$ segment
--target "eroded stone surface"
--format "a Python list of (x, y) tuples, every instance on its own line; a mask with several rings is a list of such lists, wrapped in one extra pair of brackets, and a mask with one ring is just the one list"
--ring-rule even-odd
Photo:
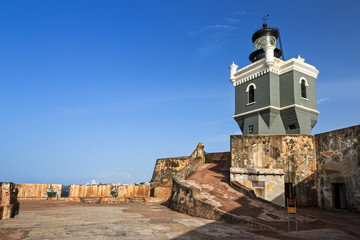
[(318, 175), (317, 179), (318, 197), (318, 206), (324, 208), (334, 208), (334, 184), (344, 184), (346, 196), (346, 208), (353, 211), (360, 211), (360, 130), (360, 125), (325, 133), (319, 134), (315, 136), (316, 142), (317, 167)]

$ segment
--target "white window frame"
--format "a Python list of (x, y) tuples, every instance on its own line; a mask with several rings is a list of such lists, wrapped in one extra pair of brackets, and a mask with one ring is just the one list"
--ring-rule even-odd
[(256, 103), (255, 98), (254, 96), (254, 101), (255, 102), (249, 102), (249, 91), (251, 86), (255, 87), (254, 88), (254, 95), (255, 95), (256, 86), (255, 83), (251, 83), (247, 86), (246, 91), (248, 93), (247, 96), (247, 104), (245, 105), (251, 105)]
[[(307, 79), (305, 77), (301, 77), (299, 81), (300, 87), (300, 95), (301, 99), (306, 100), (307, 102), (308, 98), (308, 91), (307, 87), (309, 86), (308, 83)], [(302, 91), (301, 87), (302, 81), (305, 81), (306, 93), (306, 98), (302, 97)]]

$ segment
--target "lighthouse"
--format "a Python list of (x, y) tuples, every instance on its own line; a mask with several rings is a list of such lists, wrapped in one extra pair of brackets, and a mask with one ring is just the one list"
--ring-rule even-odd
[(252, 39), (254, 50), (249, 56), (250, 64), (240, 69), (234, 62), (229, 66), (230, 72), (230, 81), (233, 85), (235, 89), (235, 113), (233, 117), (239, 126), (243, 134), (310, 134), (317, 121), (318, 112), (316, 101), (316, 82), (319, 71), (313, 66), (305, 62), (305, 59), (299, 56), (285, 61), (280, 59), (283, 53), (281, 49), (277, 48), (277, 43), (279, 39), (279, 30), (274, 27), (269, 27), (265, 21), (262, 28), (258, 30), (253, 34)]

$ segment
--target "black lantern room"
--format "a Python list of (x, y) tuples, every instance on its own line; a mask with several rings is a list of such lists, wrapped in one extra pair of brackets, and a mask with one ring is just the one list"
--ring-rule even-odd
[(249, 55), (249, 59), (251, 62), (255, 62), (263, 58), (265, 58), (265, 47), (270, 45), (271, 46), (275, 47), (274, 52), (274, 56), (279, 59), (282, 55), (282, 51), (280, 49), (276, 48), (276, 43), (279, 36), (279, 30), (275, 28), (273, 28), (267, 27), (267, 23), (266, 22), (263, 24), (263, 28), (255, 32), (252, 37), (252, 41), (254, 45), (254, 52), (253, 52)]

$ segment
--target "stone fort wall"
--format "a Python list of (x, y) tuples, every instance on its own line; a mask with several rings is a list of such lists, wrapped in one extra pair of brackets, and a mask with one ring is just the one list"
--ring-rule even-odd
[[(279, 205), (285, 205), (285, 197), (296, 197), (298, 206), (329, 208), (344, 208), (354, 211), (360, 211), (360, 126), (360, 125), (315, 135), (231, 135), (231, 167), (230, 171), (231, 181), (236, 181), (246, 188), (253, 190), (257, 197), (263, 198)], [(339, 201), (346, 202), (339, 207)]]
[(317, 174), (318, 202), (318, 206), (322, 208), (335, 208), (334, 194), (336, 190), (334, 189), (336, 184), (344, 186), (345, 196), (346, 208), (353, 211), (360, 211), (360, 125), (355, 126), (338, 130), (315, 135), (317, 163)]
[(17, 191), (15, 187), (15, 184), (11, 182), (0, 182), (0, 220), (4, 220), (6, 219), (13, 218), (19, 211), (19, 203), (17, 200)]
[(258, 197), (262, 198), (282, 206), (285, 205), (285, 183), (290, 183), (295, 186), (293, 195), (297, 196), (297, 201), (299, 206), (305, 206), (314, 205), (312, 196), (316, 196), (315, 183), (316, 161), (314, 146), (314, 135), (233, 135), (231, 138), (231, 166), (230, 173), (231, 181), (236, 181), (248, 188), (252, 189)]

